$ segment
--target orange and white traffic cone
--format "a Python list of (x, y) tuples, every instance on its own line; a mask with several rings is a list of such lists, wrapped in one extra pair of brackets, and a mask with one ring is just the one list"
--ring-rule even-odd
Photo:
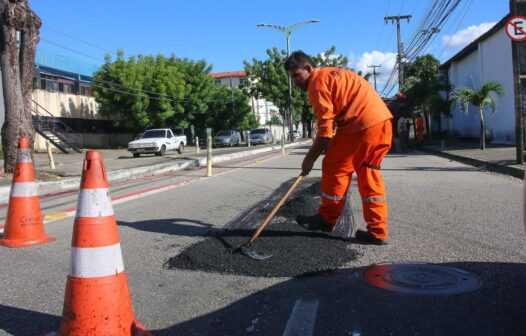
[(14, 172), (3, 239), (0, 239), (0, 245), (11, 247), (22, 247), (39, 244), (48, 243), (56, 239), (46, 235), (35, 183), (35, 178), (28, 139), (22, 136), (19, 140), (17, 159)]
[(149, 335), (142, 325), (135, 320), (125, 272), (123, 262), (117, 226), (109, 193), (109, 186), (106, 176), (105, 167), (101, 153), (96, 151), (87, 151), (83, 166), (83, 171), (78, 198), (77, 209), (73, 232), (69, 274), (67, 280), (61, 325), (58, 334), (63, 335), (109, 335), (116, 336)]

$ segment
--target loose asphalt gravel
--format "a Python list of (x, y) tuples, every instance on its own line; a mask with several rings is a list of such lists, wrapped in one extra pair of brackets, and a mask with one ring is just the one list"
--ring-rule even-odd
[(287, 201), (279, 211), (275, 220), (248, 249), (259, 253), (272, 255), (272, 257), (264, 260), (256, 260), (240, 252), (247, 250), (238, 248), (249, 241), (254, 229), (239, 229), (210, 232), (210, 237), (190, 246), (177, 255), (167, 260), (163, 266), (170, 269), (176, 268), (188, 270), (195, 270), (253, 276), (276, 277), (291, 277), (334, 269), (357, 258), (356, 250), (352, 249), (349, 241), (335, 235), (308, 231), (296, 223), (293, 219), (300, 214), (312, 214), (316, 212), (319, 201), (319, 182), (300, 190), (298, 195)]

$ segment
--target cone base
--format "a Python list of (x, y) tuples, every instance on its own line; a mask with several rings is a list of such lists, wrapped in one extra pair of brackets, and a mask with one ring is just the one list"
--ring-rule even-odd
[(0, 245), (7, 247), (14, 248), (26, 247), (27, 246), (43, 244), (55, 241), (56, 238), (47, 236), (45, 236), (38, 239), (29, 240), (9, 239), (0, 239)]
[[(134, 320), (134, 324), (132, 334), (129, 336), (152, 336), (151, 332), (146, 329), (140, 322)], [(59, 336), (59, 335), (59, 331), (54, 332), (50, 332), (43, 335), (41, 336)]]

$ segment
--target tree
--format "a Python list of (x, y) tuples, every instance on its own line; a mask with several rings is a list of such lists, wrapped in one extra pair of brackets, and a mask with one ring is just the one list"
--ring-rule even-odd
[[(245, 70), (249, 79), (243, 89), (248, 96), (261, 97), (273, 102), (280, 110), (280, 114), (284, 117), (283, 112), (288, 109), (288, 75), (283, 66), (287, 55), (285, 50), (278, 51), (278, 48), (267, 49), (268, 59), (263, 61), (255, 59), (252, 60), (252, 64), (245, 61)], [(298, 125), (301, 120), (304, 128), (302, 134), (307, 134), (311, 137), (311, 127), (314, 116), (308, 97), (306, 93), (293, 86), (292, 92), (293, 114), (293, 123)], [(316, 66), (333, 66), (346, 68), (348, 62), (347, 58), (341, 55), (335, 55), (336, 48), (334, 46), (321, 54), (317, 55), (312, 58)]]
[(485, 132), (484, 109), (489, 106), (494, 114), (497, 112), (497, 100), (491, 95), (494, 94), (500, 97), (500, 96), (504, 96), (504, 89), (501, 83), (496, 81), (491, 81), (486, 83), (478, 90), (474, 90), (467, 87), (460, 87), (454, 90), (451, 96), (452, 101), (460, 105), (461, 112), (462, 110), (467, 116), (470, 104), (474, 105), (479, 110), (480, 126), (480, 149), (485, 150)]
[(437, 99), (438, 93), (444, 87), (440, 81), (438, 69), (440, 65), (440, 61), (430, 54), (429, 54), (416, 58), (414, 62), (405, 66), (405, 73), (408, 76), (401, 91), (405, 93), (415, 106), (421, 108), (424, 114), (426, 123), (427, 136), (430, 140), (431, 137), (431, 115), (433, 111), (431, 110), (432, 102)]
[[(39, 30), (41, 26), (41, 20), (30, 8), (27, 0), (0, 0), (0, 63), (2, 70), (2, 82), (4, 90), (5, 121), (1, 131), (4, 160), (4, 169), (6, 173), (13, 173), (16, 162), (18, 135), (27, 137), (31, 148), (33, 147), (35, 133), (32, 123), (31, 107), (32, 103), (31, 97), (36, 46), (39, 40)], [(17, 32), (20, 32), (20, 51), (17, 45)]]
[(93, 81), (95, 98), (99, 104), (101, 115), (114, 119), (117, 125), (126, 127), (137, 133), (149, 127), (164, 127), (177, 128), (183, 126), (186, 117), (183, 101), (187, 93), (186, 83), (181, 68), (180, 61), (173, 57), (169, 58), (159, 55), (155, 57), (139, 55), (125, 60), (122, 51), (118, 51), (116, 60), (111, 62), (110, 56), (106, 56), (106, 63), (94, 74)]
[(197, 128), (211, 127), (216, 131), (223, 129), (236, 129), (240, 130), (247, 129), (246, 127), (254, 124), (253, 119), (251, 123), (249, 117), (252, 113), (246, 97), (241, 90), (234, 88), (230, 88), (223, 85), (218, 85), (214, 87), (208, 106), (209, 113), (207, 113), (207, 118), (202, 120), (202, 123), (194, 124)]

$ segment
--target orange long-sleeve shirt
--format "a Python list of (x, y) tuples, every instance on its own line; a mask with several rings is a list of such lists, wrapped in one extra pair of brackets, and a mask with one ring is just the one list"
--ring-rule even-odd
[(349, 70), (332, 67), (316, 68), (311, 74), (309, 81), (307, 93), (316, 115), (318, 128), (317, 137), (333, 137), (335, 125), (340, 133), (354, 133), (393, 118), (390, 112), (376, 91), (367, 81), (357, 74)]

